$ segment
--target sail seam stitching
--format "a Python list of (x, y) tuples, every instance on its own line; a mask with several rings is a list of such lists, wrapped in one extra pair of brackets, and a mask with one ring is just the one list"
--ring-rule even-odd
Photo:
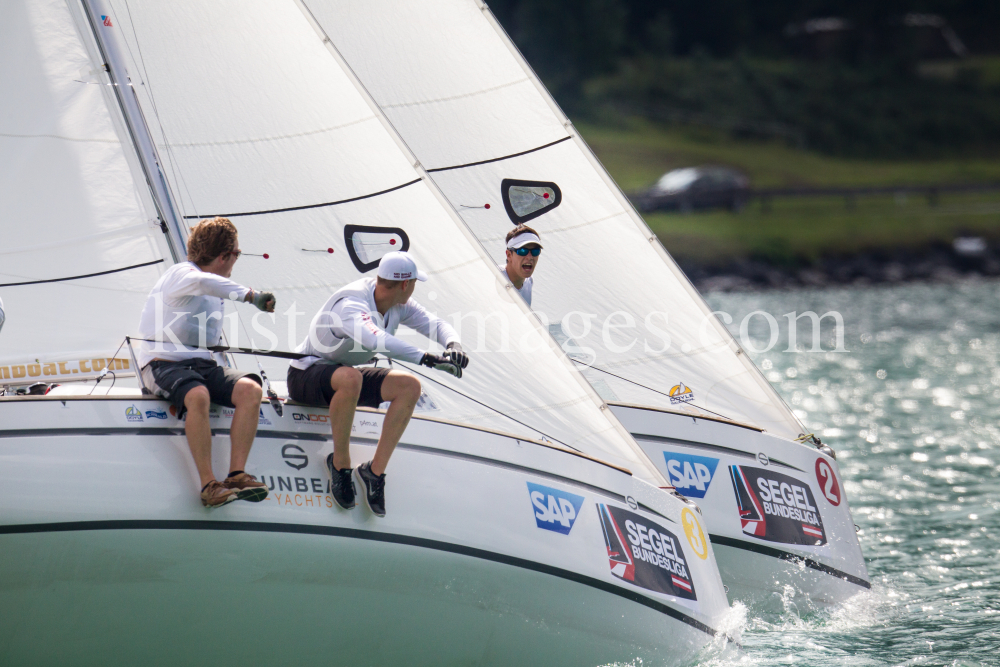
[(445, 167), (426, 169), (428, 173), (438, 172), (464, 168), (505, 160), (535, 152), (558, 144), (573, 138), (572, 136), (567, 136), (558, 140), (534, 148), (504, 156), (470, 163)]
[(0, 287), (7, 287), (31, 285), (36, 284), (60, 282), (111, 274), (162, 263), (163, 259), (157, 260), (115, 269), (99, 272), (68, 277), (49, 279), (30, 281), (0, 284)]
[(514, 86), (531, 80), (527, 77), (521, 79), (492, 87), (468, 93), (422, 101), (406, 102), (391, 104), (380, 104), (379, 106), (384, 109), (407, 107), (451, 101), (472, 97)]
[(287, 139), (296, 138), (331, 132), (349, 127), (372, 120), (377, 120), (375, 116), (371, 115), (342, 125), (290, 134), (248, 139), (238, 139), (219, 141), (195, 142), (165, 142), (163, 146), (172, 148), (185, 147), (196, 147), (217, 146), (271, 142)]
[(287, 212), (333, 206), (352, 202), (374, 197), (392, 192), (406, 187), (422, 181), (418, 178), (411, 181), (381, 191), (346, 199), (330, 202), (275, 209), (233, 213), (194, 215), (184, 216), (184, 219), (197, 219), (217, 217), (227, 217), (227, 218)]

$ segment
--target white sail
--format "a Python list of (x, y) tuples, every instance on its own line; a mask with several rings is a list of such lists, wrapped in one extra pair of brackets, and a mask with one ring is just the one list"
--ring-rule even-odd
[[(92, 45), (83, 41), (64, 2), (56, 0), (8, 2), (0, 32), (0, 60), (8, 65), (0, 71), (0, 84), (8, 100), (0, 108), (0, 228), (0, 292), (7, 318), (0, 339), (0, 383), (61, 380), (91, 374), (110, 364), (125, 334), (130, 331), (150, 285), (161, 273), (164, 265), (161, 233), (140, 198), (128, 161), (133, 159), (121, 141), (121, 121), (109, 112), (110, 92), (106, 76), (92, 65), (87, 51)], [(117, 369), (128, 367), (128, 355), (119, 351)]]
[(528, 222), (540, 231), (546, 248), (535, 279), (533, 309), (548, 316), (557, 334), (571, 339), (577, 349), (593, 349), (597, 356), (584, 352), (577, 357), (596, 366), (585, 373), (608, 400), (710, 413), (759, 426), (781, 436), (796, 437), (802, 430), (796, 418), (745, 355), (614, 184), (505, 35), (484, 4), (476, 0), (425, 0), (403, 3), (387, 1), (303, 0), (395, 127), (496, 261), (503, 261), (504, 237), (513, 224), (502, 201), (501, 184), (506, 179), (556, 183), (562, 201)]
[[(580, 379), (554, 342), (486, 262), (484, 252), (438, 192), (410, 161), (397, 139), (296, 3), (253, 1), (159, 3), (115, 0), (109, 4), (115, 39), (123, 39), (142, 108), (182, 214), (190, 224), (204, 217), (226, 215), (238, 226), (242, 251), (269, 255), (268, 259), (244, 255), (232, 277), (242, 283), (277, 293), (278, 317), (241, 313), (255, 345), (289, 349), (304, 337), (309, 319), (336, 288), (373, 273), (373, 261), (389, 249), (408, 249), (432, 279), (419, 285), (414, 298), (449, 321), (460, 315), (461, 336), (472, 360), (462, 380), (424, 369), (424, 386), (442, 418), (555, 441), (630, 468), (640, 477), (663, 483), (618, 422), (604, 411), (601, 399)], [(267, 364), (273, 379), (284, 378), (284, 361)], [(237, 324), (229, 342), (250, 342)]]

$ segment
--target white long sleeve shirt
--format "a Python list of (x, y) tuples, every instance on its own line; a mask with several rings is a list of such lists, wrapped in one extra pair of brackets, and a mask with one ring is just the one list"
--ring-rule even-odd
[[(521, 288), (515, 288), (515, 289), (525, 301), (529, 307), (531, 306), (532, 296), (533, 277), (527, 277), (525, 280)], [(510, 281), (510, 278), (506, 271), (506, 264), (499, 264), (498, 267)]]
[(363, 278), (340, 289), (331, 296), (310, 323), (309, 335), (294, 351), (309, 356), (290, 362), (293, 367), (304, 370), (320, 360), (351, 366), (369, 363), (377, 352), (391, 358), (418, 363), (425, 352), (394, 335), (400, 325), (404, 324), (443, 346), (459, 340), (457, 333), (449, 324), (430, 313), (411, 298), (407, 303), (389, 308), (384, 317), (377, 310), (374, 295), (376, 278)]
[(221, 341), (224, 299), (242, 301), (249, 292), (248, 288), (216, 274), (205, 272), (192, 262), (183, 262), (170, 267), (157, 282), (150, 293), (141, 316), (138, 332), (141, 338), (163, 341), (159, 343), (142, 342), (139, 347), (138, 362), (141, 369), (154, 359), (178, 361), (194, 358), (213, 359), (213, 352), (195, 348), (219, 345)]

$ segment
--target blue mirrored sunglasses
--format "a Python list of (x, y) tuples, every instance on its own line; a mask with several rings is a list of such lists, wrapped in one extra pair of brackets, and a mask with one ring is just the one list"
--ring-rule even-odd
[(520, 247), (522, 248), (510, 249), (515, 253), (520, 256), (526, 256), (530, 253), (533, 257), (538, 257), (543, 249), (539, 247), (536, 247), (529, 249), (525, 247)]

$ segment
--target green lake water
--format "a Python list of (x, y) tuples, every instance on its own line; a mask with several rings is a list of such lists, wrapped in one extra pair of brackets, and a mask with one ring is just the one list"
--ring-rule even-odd
[[(708, 295), (711, 306), (734, 317), (730, 329), (739, 337), (742, 320), (754, 310), (772, 314), (777, 325), (777, 342), (768, 352), (747, 351), (807, 427), (835, 449), (874, 588), (842, 605), (819, 612), (799, 612), (794, 589), (780, 597), (782, 613), (747, 609), (742, 634), (745, 649), (739, 656), (709, 659), (704, 665), (1000, 665), (1000, 282), (977, 281), (946, 285), (915, 285)], [(823, 321), (820, 351), (811, 351), (811, 324), (798, 319), (797, 351), (788, 351), (788, 313), (839, 311), (844, 319), (844, 352), (831, 351), (836, 344), (832, 317)], [(746, 337), (760, 351), (772, 340), (767, 320), (760, 313), (747, 322)]]

